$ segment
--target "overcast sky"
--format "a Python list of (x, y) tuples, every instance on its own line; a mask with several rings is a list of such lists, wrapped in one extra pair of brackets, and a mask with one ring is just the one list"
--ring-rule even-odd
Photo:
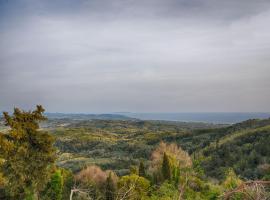
[(9, 110), (15, 106), (27, 109), (32, 108), (37, 104), (42, 104), (50, 112), (71, 112), (98, 113), (123, 111), (142, 112), (248, 112), (256, 111), (270, 112), (270, 0), (264, 0), (76, 0), (0, 0), (0, 110)]

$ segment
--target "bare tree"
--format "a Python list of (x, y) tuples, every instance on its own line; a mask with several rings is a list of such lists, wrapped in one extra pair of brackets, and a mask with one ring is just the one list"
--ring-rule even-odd
[(233, 196), (237, 194), (241, 194), (242, 195), (244, 199), (242, 200), (269, 200), (270, 198), (270, 193), (268, 192), (267, 191), (267, 187), (269, 190), (270, 185), (270, 181), (249, 181), (242, 183), (240, 186), (232, 190), (227, 192), (223, 195), (223, 199), (225, 200), (229, 200), (233, 198)]
[(73, 188), (72, 190), (71, 188), (70, 199), (71, 200), (73, 200), (73, 194), (76, 193), (82, 194), (85, 195), (86, 198), (90, 200), (92, 200), (91, 195), (90, 197), (90, 193), (93, 192), (87, 189)]

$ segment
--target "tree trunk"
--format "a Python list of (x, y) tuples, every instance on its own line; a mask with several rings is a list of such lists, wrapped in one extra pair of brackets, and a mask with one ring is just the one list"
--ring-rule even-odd
[(73, 195), (74, 191), (72, 188), (70, 195), (70, 200), (72, 200)]

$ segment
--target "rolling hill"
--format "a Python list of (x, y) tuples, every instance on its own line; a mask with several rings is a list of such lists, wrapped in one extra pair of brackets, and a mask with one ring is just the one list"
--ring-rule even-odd
[(200, 158), (205, 172), (207, 176), (219, 179), (223, 179), (227, 168), (233, 168), (236, 172), (244, 178), (251, 179), (262, 178), (265, 174), (264, 168), (270, 163), (270, 150), (269, 146), (270, 136), (270, 119), (262, 120), (253, 119), (232, 125), (215, 125), (200, 123), (183, 123), (160, 121), (120, 120), (108, 120), (74, 121), (64, 126), (58, 126), (49, 130), (56, 136), (56, 145), (59, 150), (59, 154), (58, 165), (67, 168), (77, 171), (89, 164), (96, 164), (100, 166), (104, 169), (112, 169), (122, 175), (128, 173), (130, 165), (137, 165), (141, 159), (147, 163), (150, 157), (152, 151), (160, 141), (171, 142), (175, 142), (188, 152), (195, 158)]

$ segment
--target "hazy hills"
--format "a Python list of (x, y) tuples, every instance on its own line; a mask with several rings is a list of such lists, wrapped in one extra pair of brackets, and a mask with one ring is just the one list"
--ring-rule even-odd
[[(149, 160), (150, 154), (160, 141), (171, 142), (175, 142), (196, 159), (200, 159), (206, 174), (212, 178), (222, 179), (226, 168), (233, 168), (235, 172), (244, 178), (253, 179), (258, 179), (264, 176), (265, 172), (264, 170), (265, 166), (270, 164), (270, 119), (253, 119), (230, 125), (168, 121), (145, 121), (124, 116), (120, 114), (104, 114), (100, 115), (86, 114), (69, 114), (47, 113), (48, 121), (42, 124), (43, 129), (46, 129), (54, 135), (56, 139), (55, 145), (59, 150), (59, 154), (58, 165), (64, 167), (77, 171), (89, 164), (97, 164), (105, 169), (112, 169), (121, 174), (127, 174), (130, 165), (137, 165), (140, 160)], [(0, 122), (0, 130), (4, 131), (6, 127), (1, 119)]]
[(111, 120), (71, 121), (65, 126), (57, 126), (50, 130), (56, 137), (56, 145), (60, 151), (61, 155), (58, 160), (58, 165), (77, 171), (87, 165), (92, 164), (96, 164), (105, 169), (113, 169), (119, 174), (127, 174), (130, 165), (137, 165), (140, 160), (149, 160), (151, 152), (160, 141), (175, 142), (188, 152), (195, 158), (200, 158), (204, 169), (207, 175), (218, 179), (222, 179), (226, 168), (233, 168), (240, 175), (244, 178), (254, 179), (262, 177), (265, 173), (261, 168), (266, 164), (270, 164), (270, 151), (269, 147), (270, 135), (270, 119), (258, 120), (254, 119), (228, 126), (199, 123), (192, 123), (157, 121), (125, 120)]
[(118, 114), (86, 114), (80, 113), (76, 114), (72, 113), (46, 113), (45, 115), (50, 119), (64, 119), (81, 120), (89, 120), (94, 119), (111, 120), (126, 120), (131, 119), (133, 118), (124, 115)]

